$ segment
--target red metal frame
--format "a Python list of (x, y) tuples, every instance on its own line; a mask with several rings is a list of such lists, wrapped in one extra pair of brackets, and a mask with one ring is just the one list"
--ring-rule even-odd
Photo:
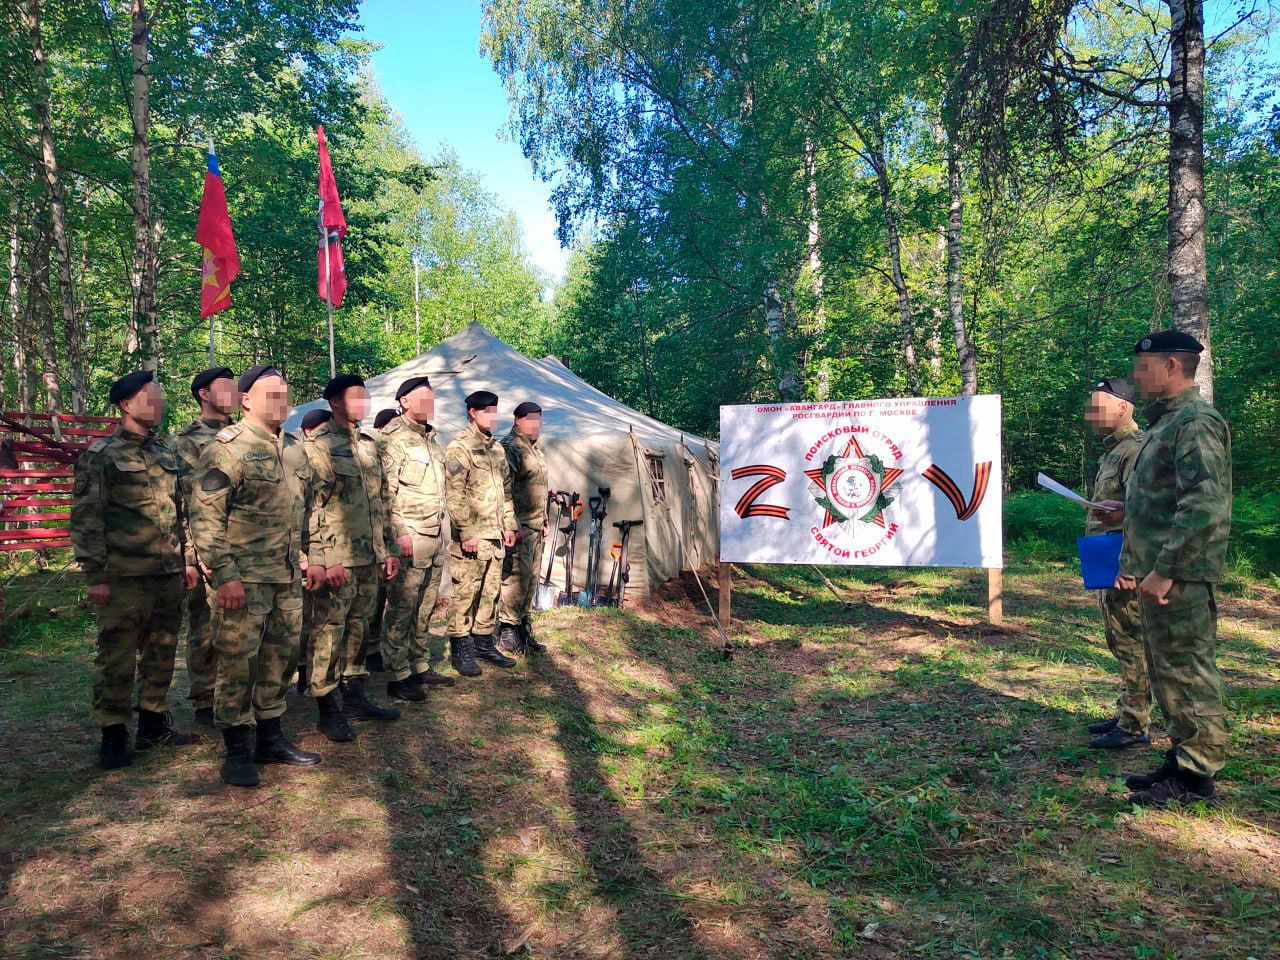
[(69, 526), (74, 467), (79, 456), (94, 440), (111, 434), (121, 418), (7, 411), (0, 414), (0, 440), (8, 440), (19, 469), (0, 469), (0, 553), (71, 547)]

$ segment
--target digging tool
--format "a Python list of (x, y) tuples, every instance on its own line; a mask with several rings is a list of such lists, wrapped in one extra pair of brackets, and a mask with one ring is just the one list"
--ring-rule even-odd
[(609, 582), (609, 597), (608, 604), (622, 609), (625, 603), (625, 591), (629, 578), (629, 558), (628, 553), (630, 532), (633, 527), (642, 525), (642, 520), (616, 521), (613, 526), (619, 529), (621, 534), (621, 542), (616, 544), (611, 552), (614, 560)]
[(600, 551), (604, 533), (603, 523), (607, 515), (607, 503), (611, 493), (611, 487), (599, 487), (597, 496), (589, 498), (591, 517), (587, 572), (584, 588), (578, 595), (579, 606), (589, 607), (597, 603), (599, 592), (597, 588), (600, 574)]
[(559, 527), (563, 514), (563, 504), (557, 493), (553, 491), (548, 496), (548, 510), (553, 502), (556, 507), (556, 513), (555, 520), (551, 527), (551, 540), (545, 576), (535, 589), (534, 606), (536, 610), (543, 611), (552, 609), (555, 605), (556, 591), (551, 579), (556, 550), (556, 545), (559, 534)]
[(573, 588), (573, 582), (576, 542), (577, 521), (583, 511), (584, 507), (578, 493), (574, 492), (570, 496), (568, 504), (569, 508), (569, 523), (561, 529), (565, 537), (565, 589), (557, 598), (557, 606), (573, 605), (577, 600)]

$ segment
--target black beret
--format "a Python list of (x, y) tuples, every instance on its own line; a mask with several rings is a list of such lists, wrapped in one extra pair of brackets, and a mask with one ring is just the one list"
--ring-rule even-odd
[(488, 391), (481, 390), (474, 392), (465, 398), (465, 402), (467, 410), (482, 409), (497, 405), (498, 401), (497, 395)]
[(379, 411), (374, 420), (374, 428), (379, 431), (388, 423), (399, 415), (398, 411), (389, 408)]
[(311, 430), (327, 422), (332, 419), (332, 411), (325, 409), (313, 409), (305, 413), (301, 421), (301, 428), (304, 430)]
[(1122, 378), (1106, 378), (1101, 380), (1094, 386), (1093, 391), (1107, 393), (1132, 404), (1135, 400), (1135, 392), (1133, 386), (1126, 380)]
[(154, 381), (154, 371), (140, 370), (128, 374), (115, 381), (109, 391), (109, 403), (116, 404), (134, 397), (147, 383)]
[(1134, 351), (1135, 355), (1146, 353), (1187, 353), (1200, 354), (1205, 349), (1201, 343), (1189, 334), (1175, 330), (1164, 330), (1147, 335), (1136, 344)]
[(514, 414), (515, 419), (522, 418), (532, 414), (539, 414), (543, 412), (541, 407), (536, 402), (530, 401), (525, 401), (515, 407)]
[(209, 387), (215, 381), (221, 379), (235, 379), (233, 371), (227, 367), (216, 367), (204, 371), (196, 375), (192, 380), (191, 389), (192, 396), (198, 399), (199, 390)]
[(350, 374), (341, 374), (331, 379), (325, 387), (322, 395), (325, 400), (332, 400), (341, 396), (344, 391), (352, 387), (365, 385), (364, 379), (358, 375)]
[(402, 382), (395, 395), (397, 402), (410, 392), (420, 387), (431, 387), (428, 376), (420, 376), (407, 379)]
[(265, 376), (280, 376), (283, 380), (283, 374), (271, 364), (252, 366), (240, 376), (237, 386), (240, 393), (245, 393), (261, 378)]

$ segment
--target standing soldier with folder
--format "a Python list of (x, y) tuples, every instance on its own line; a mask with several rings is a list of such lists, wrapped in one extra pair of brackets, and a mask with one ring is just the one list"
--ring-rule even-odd
[[(1122, 681), (1121, 694), (1112, 717), (1089, 725), (1088, 730), (1094, 735), (1089, 744), (1094, 749), (1121, 749), (1150, 744), (1148, 729), (1151, 711), (1151, 690), (1142, 631), (1141, 612), (1137, 590), (1113, 588), (1098, 591), (1107, 647), (1120, 664)], [(1097, 502), (1108, 500), (1123, 501), (1144, 436), (1133, 417), (1135, 395), (1132, 385), (1121, 378), (1103, 379), (1093, 388), (1084, 419), (1102, 438), (1104, 452), (1098, 462), (1091, 499)], [(1090, 536), (1119, 532), (1122, 523), (1105, 521), (1094, 513), (1089, 513), (1086, 532)]]

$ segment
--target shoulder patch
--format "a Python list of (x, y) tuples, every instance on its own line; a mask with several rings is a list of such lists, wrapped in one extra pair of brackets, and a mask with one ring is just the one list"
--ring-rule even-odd
[(110, 437), (105, 437), (99, 439), (90, 445), (85, 452), (89, 453), (99, 453), (106, 448), (110, 441)]
[(455, 476), (463, 470), (463, 466), (459, 460), (455, 458), (450, 458), (447, 463), (447, 467), (449, 474)]
[(90, 478), (87, 472), (81, 471), (76, 471), (74, 482), (74, 496), (82, 496), (87, 490), (90, 482)]
[(220, 469), (215, 467), (210, 469), (203, 475), (200, 485), (201, 490), (205, 492), (215, 492), (230, 486), (230, 477)]
[(240, 430), (238, 425), (231, 425), (222, 429), (216, 434), (216, 438), (219, 442), (226, 443), (232, 440), (239, 434)]

